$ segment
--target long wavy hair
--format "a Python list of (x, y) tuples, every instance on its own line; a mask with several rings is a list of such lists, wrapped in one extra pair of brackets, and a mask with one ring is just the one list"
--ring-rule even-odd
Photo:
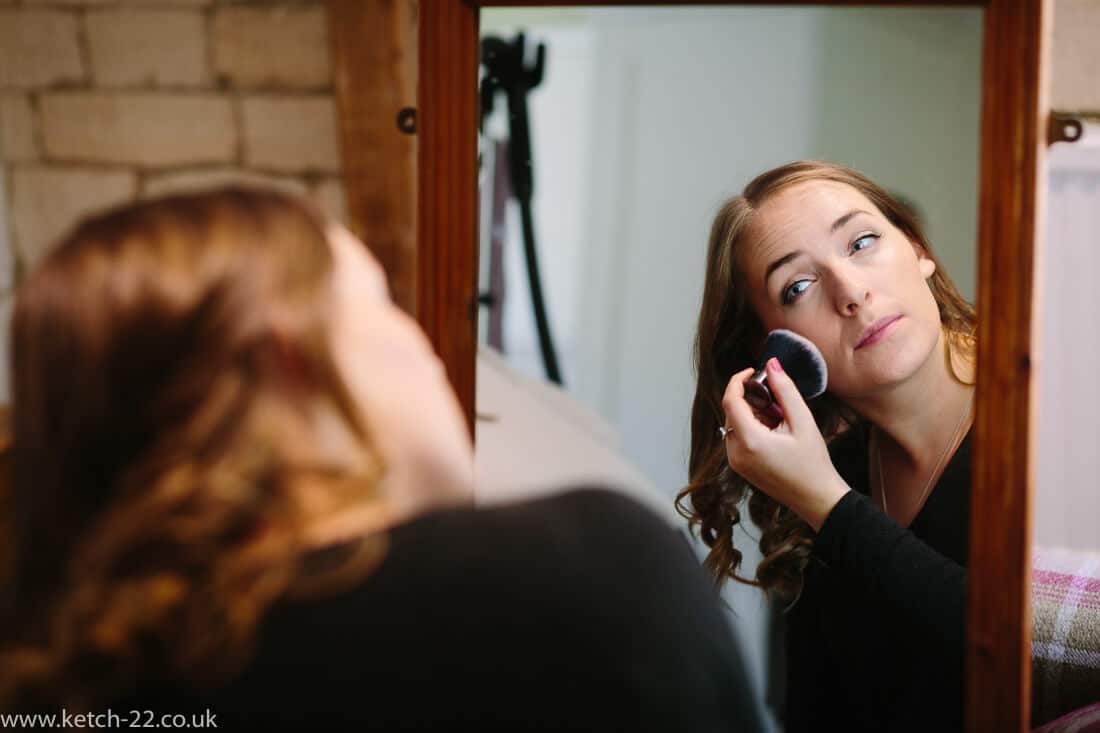
[[(975, 310), (960, 294), (933, 251), (912, 211), (859, 172), (839, 165), (813, 161), (797, 161), (765, 172), (750, 182), (741, 194), (725, 202), (714, 219), (709, 240), (705, 283), (694, 348), (694, 364), (697, 381), (692, 407), (689, 483), (677, 496), (676, 507), (709, 548), (704, 565), (720, 586), (728, 577), (786, 598), (796, 597), (801, 591), (803, 572), (810, 555), (813, 532), (796, 514), (758, 490), (730, 468), (718, 429), (723, 423), (722, 397), (731, 375), (750, 366), (757, 366), (766, 333), (759, 318), (748, 302), (746, 282), (738, 267), (738, 249), (746, 245), (747, 232), (756, 211), (768, 199), (791, 186), (810, 181), (832, 181), (849, 185), (867, 197), (894, 226), (937, 263), (929, 285), (935, 298), (948, 347), (945, 357), (952, 374), (957, 378), (951, 353), (973, 359), (975, 347)], [(809, 404), (827, 443), (860, 422), (857, 414), (828, 392)], [(759, 527), (759, 549), (763, 557), (752, 578), (739, 574), (743, 553), (733, 545), (734, 528), (742, 522), (741, 507), (746, 504), (750, 519)]]
[[(381, 504), (376, 485), (382, 469), (362, 420), (334, 363), (326, 325), (334, 263), (323, 220), (299, 200), (272, 192), (227, 189), (137, 203), (85, 220), (50, 253), (19, 289), (11, 324), (11, 442), (0, 465), (5, 471), (0, 504), (2, 607), (0, 703), (5, 709), (65, 705), (70, 710), (88, 709), (144, 680), (167, 678), (200, 687), (218, 685), (246, 665), (262, 612), (283, 596), (324, 591), (364, 576), (385, 553), (382, 532), (339, 545), (322, 572), (312, 568), (308, 528), (339, 512)], [(334, 416), (363, 451), (356, 462), (334, 457), (321, 441), (303, 446), (301, 429), (317, 414)]]

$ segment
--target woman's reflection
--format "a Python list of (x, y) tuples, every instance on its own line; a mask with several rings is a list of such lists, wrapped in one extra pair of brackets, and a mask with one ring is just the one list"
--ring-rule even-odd
[[(787, 675), (784, 721), (787, 730), (909, 728), (952, 730), (961, 728), (970, 457), (968, 434), (973, 412), (976, 315), (942, 267), (910, 209), (860, 173), (837, 165), (800, 161), (763, 173), (721, 208), (712, 226), (696, 345), (697, 383), (693, 406), (690, 481), (677, 500), (710, 549), (706, 564), (719, 582), (729, 577), (758, 586), (786, 601)], [(828, 368), (828, 392), (807, 404), (784, 373), (769, 363), (768, 378), (786, 417), (774, 430), (743, 399), (743, 384), (758, 364), (764, 335), (778, 327), (800, 333), (820, 348)], [(742, 555), (731, 540), (746, 495), (750, 517), (758, 525), (762, 561), (749, 578), (738, 573)]]

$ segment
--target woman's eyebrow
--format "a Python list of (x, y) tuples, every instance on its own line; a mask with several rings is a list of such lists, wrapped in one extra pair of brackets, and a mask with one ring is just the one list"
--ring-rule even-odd
[(765, 273), (764, 286), (767, 290), (768, 281), (774, 271), (796, 258), (805, 254), (800, 250), (795, 250), (784, 255), (769, 264)]
[(840, 217), (831, 225), (829, 234), (832, 234), (842, 227), (855, 216), (862, 213), (870, 215), (870, 212), (864, 211), (865, 210), (854, 209)]
[[(775, 270), (799, 256), (805, 254), (800, 250), (796, 250), (788, 253), (775, 260), (766, 268), (764, 280), (764, 287), (767, 288), (768, 281)], [(830, 226), (830, 234), (834, 233), (859, 214), (865, 214), (870, 215), (870, 212), (858, 209), (853, 209), (840, 217)]]

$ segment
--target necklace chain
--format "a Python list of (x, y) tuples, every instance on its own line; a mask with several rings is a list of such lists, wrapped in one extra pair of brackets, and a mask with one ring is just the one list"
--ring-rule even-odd
[[(971, 412), (969, 400), (968, 409), (964, 410), (962, 417), (957, 425), (951, 438), (946, 445), (944, 450), (926, 482), (917, 503), (918, 510), (922, 506), (926, 496), (948, 453), (956, 441), (963, 425)], [(879, 488), (882, 499), (882, 506), (884, 514), (889, 515), (886, 490), (883, 475), (881, 459), (881, 452), (878, 437), (876, 431), (875, 451), (878, 473)]]

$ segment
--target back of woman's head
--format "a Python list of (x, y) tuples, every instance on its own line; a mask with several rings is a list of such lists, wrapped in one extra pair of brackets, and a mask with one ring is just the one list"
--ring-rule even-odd
[(349, 480), (340, 466), (329, 465), (292, 426), (308, 424), (313, 408), (327, 409), (366, 450), (366, 434), (331, 357), (325, 326), (333, 261), (323, 222), (299, 201), (276, 193), (229, 189), (138, 203), (86, 220), (61, 242), (20, 287), (13, 314), (11, 351), (12, 403), (11, 483), (4, 502), (7, 545), (4, 560), (8, 657), (0, 687), (10, 700), (36, 686), (75, 701), (89, 701), (135, 672), (136, 660), (158, 659), (164, 671), (202, 671), (241, 657), (258, 615), (294, 581), (305, 515), (291, 479), (307, 473), (341, 478), (326, 483), (325, 507), (369, 498), (374, 486), (368, 471)]
[[(797, 161), (764, 172), (749, 182), (741, 194), (726, 201), (715, 216), (709, 238), (705, 283), (695, 342), (696, 390), (692, 407), (689, 483), (676, 498), (681, 513), (700, 529), (702, 539), (711, 548), (705, 564), (719, 583), (728, 577), (789, 597), (798, 595), (812, 542), (810, 528), (797, 516), (748, 484), (731, 470), (718, 429), (724, 422), (722, 399), (730, 376), (750, 366), (757, 366), (766, 332), (749, 299), (748, 284), (739, 266), (745, 247), (751, 244), (752, 223), (759, 209), (772, 198), (796, 185), (822, 181), (846, 184), (867, 198), (879, 212), (936, 266), (928, 285), (935, 299), (950, 351), (972, 354), (975, 314), (939, 262), (913, 210), (862, 174), (844, 166), (815, 161)], [(752, 579), (737, 574), (743, 554), (733, 546), (733, 529), (741, 520), (741, 506), (746, 497), (750, 516), (760, 529), (761, 561)], [(809, 404), (826, 441), (832, 439), (858, 421), (857, 415), (828, 392)]]

